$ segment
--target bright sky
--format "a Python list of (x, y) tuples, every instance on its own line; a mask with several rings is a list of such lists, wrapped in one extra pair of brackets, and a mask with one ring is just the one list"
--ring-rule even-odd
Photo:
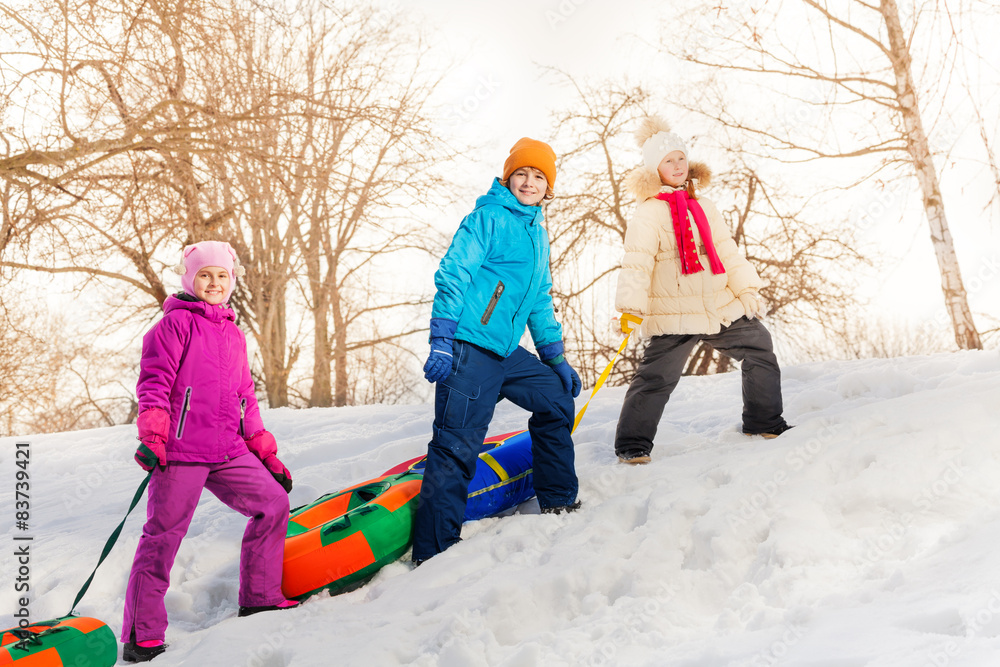
[[(656, 55), (665, 25), (661, 20), (665, 4), (643, 0), (624, 0), (614, 3), (576, 0), (494, 3), (464, 0), (427, 0), (414, 7), (393, 5), (409, 19), (432, 22), (431, 37), (449, 48), (457, 66), (445, 91), (448, 121), (456, 139), (484, 146), (482, 154), (475, 157), (483, 170), (483, 184), (498, 170), (510, 145), (521, 136), (547, 137), (551, 130), (550, 110), (568, 93), (544, 67), (557, 67), (577, 77), (627, 79), (647, 85), (662, 80), (665, 87), (673, 84), (666, 57)], [(844, 224), (858, 224), (859, 216), (867, 215), (865, 234), (885, 248), (880, 258), (887, 259), (890, 268), (864, 283), (862, 292), (873, 299), (875, 311), (919, 321), (944, 315), (940, 280), (914, 178), (885, 200), (886, 193), (876, 190), (849, 193), (854, 212)], [(942, 173), (949, 216), (973, 310), (1000, 315), (1000, 254), (995, 220), (982, 208), (990, 195), (972, 179), (990, 180), (982, 167), (960, 167), (951, 162)], [(960, 137), (960, 144), (979, 141), (973, 127)], [(832, 169), (850, 169), (848, 162), (830, 163)], [(938, 140), (956, 139), (954, 131), (948, 137), (935, 130)]]
[(494, 138), (502, 160), (511, 144), (523, 135), (544, 138), (552, 130), (547, 108), (555, 105), (567, 91), (545, 67), (557, 68), (578, 77), (620, 77), (632, 70), (630, 63), (639, 59), (638, 52), (652, 52), (640, 39), (650, 40), (663, 3), (635, 0), (616, 4), (615, 11), (608, 12), (609, 3), (586, 0), (546, 0), (539, 2), (492, 3), (455, 0), (427, 0), (418, 7), (436, 26), (433, 36), (450, 48), (458, 65), (445, 96), (452, 103), (447, 114), (457, 136), (478, 143)]

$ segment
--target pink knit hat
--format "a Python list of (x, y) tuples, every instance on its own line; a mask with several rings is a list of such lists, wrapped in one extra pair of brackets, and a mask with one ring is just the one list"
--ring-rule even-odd
[(203, 241), (184, 248), (182, 263), (177, 269), (181, 276), (181, 283), (184, 290), (187, 294), (194, 296), (193, 282), (197, 274), (202, 268), (210, 266), (223, 268), (229, 272), (231, 278), (229, 288), (223, 301), (227, 303), (237, 282), (237, 277), (242, 277), (245, 273), (245, 269), (240, 265), (235, 252), (229, 243), (220, 241)]

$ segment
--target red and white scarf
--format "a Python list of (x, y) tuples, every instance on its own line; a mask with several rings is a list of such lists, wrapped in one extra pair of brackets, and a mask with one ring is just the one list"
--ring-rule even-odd
[(713, 274), (725, 274), (725, 267), (715, 248), (709, 223), (703, 210), (697, 200), (690, 197), (688, 192), (683, 188), (670, 192), (663, 192), (656, 195), (657, 199), (667, 202), (671, 212), (674, 231), (681, 262), (682, 273), (686, 275), (701, 272), (703, 268), (699, 260), (688, 213), (690, 212), (699, 231)]

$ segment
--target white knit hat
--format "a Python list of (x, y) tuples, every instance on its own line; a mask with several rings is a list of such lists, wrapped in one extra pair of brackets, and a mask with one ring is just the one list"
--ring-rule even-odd
[(658, 170), (659, 164), (666, 155), (674, 151), (682, 151), (689, 160), (689, 180), (701, 187), (707, 187), (712, 173), (707, 166), (701, 163), (691, 161), (684, 139), (672, 131), (668, 123), (658, 116), (648, 116), (641, 120), (633, 136), (642, 152), (642, 166), (632, 170), (625, 178), (625, 188), (641, 202), (658, 194), (663, 186)]
[(665, 156), (674, 151), (679, 151), (688, 156), (687, 148), (682, 138), (675, 133), (665, 130), (660, 130), (651, 136), (642, 144), (643, 164), (649, 170), (656, 171)]

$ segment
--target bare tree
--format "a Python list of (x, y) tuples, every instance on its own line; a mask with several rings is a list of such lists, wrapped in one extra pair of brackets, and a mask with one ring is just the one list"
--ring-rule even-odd
[[(0, 175), (28, 189), (47, 188), (76, 201), (88, 195), (75, 187), (81, 174), (95, 173), (103, 163), (118, 162), (121, 156), (153, 155), (159, 160), (164, 184), (172, 189), (178, 205), (174, 212), (186, 226), (189, 237), (197, 238), (212, 216), (198, 192), (205, 185), (194, 171), (195, 155), (206, 148), (201, 139), (213, 126), (253, 118), (257, 109), (218, 109), (201, 96), (209, 83), (194, 76), (205, 59), (222, 40), (218, 20), (233, 8), (213, 5), (210, 1), (178, 3), (163, 0), (127, 1), (113, 8), (97, 4), (81, 5), (63, 0), (43, 0), (16, 10), (0, 4), (0, 15), (11, 38), (10, 49), (0, 55), (8, 70), (6, 96), (21, 102), (15, 110), (24, 111), (21, 127), (12, 126), (4, 135), (4, 152), (0, 159)], [(119, 163), (111, 170), (123, 171)]]
[[(546, 222), (550, 235), (553, 294), (563, 327), (567, 350), (582, 377), (595, 380), (618, 351), (620, 340), (613, 335), (607, 313), (613, 313), (614, 287), (628, 220), (635, 202), (623, 185), (635, 152), (632, 135), (637, 119), (646, 113), (647, 93), (639, 86), (606, 82), (587, 85), (560, 71), (550, 72), (573, 92), (572, 102), (554, 115), (554, 144), (560, 148), (557, 198), (546, 208)], [(635, 338), (615, 366), (608, 381), (611, 385), (627, 383), (641, 359), (642, 344)]]
[[(32, 263), (7, 261), (8, 266), (118, 280), (162, 303), (167, 294), (160, 278), (164, 264), (153, 259), (159, 249), (218, 236), (219, 223), (229, 212), (212, 208), (217, 199), (200, 155), (234, 151), (231, 146), (211, 142), (219, 126), (246, 125), (265, 116), (263, 109), (215, 105), (211, 93), (217, 85), (206, 62), (227, 53), (226, 23), (218, 19), (240, 15), (231, 7), (204, 2), (125, 2), (121, 6), (81, 5), (60, 0), (44, 0), (18, 11), (0, 5), (0, 13), (24, 48), (0, 55), (11, 71), (18, 71), (17, 63), (28, 63), (20, 77), (11, 77), (7, 96), (25, 99), (25, 119), (20, 134), (6, 136), (6, 152), (0, 159), (0, 177), (21, 191), (24, 220), (44, 219), (53, 235), (49, 252)], [(47, 90), (57, 90), (54, 101), (46, 98)], [(38, 201), (55, 201), (39, 211)], [(4, 218), (12, 223), (18, 218), (12, 213)]]
[[(19, 227), (18, 233), (36, 232), (32, 252), (19, 262), (7, 254), (2, 265), (15, 269), (79, 275), (81, 291), (90, 283), (119, 284), (118, 292), (144, 295), (146, 300), (121, 299), (133, 314), (157, 312), (168, 294), (161, 277), (181, 245), (233, 235), (234, 204), (227, 181), (214, 178), (228, 164), (247, 164), (249, 139), (281, 113), (280, 98), (267, 95), (233, 95), (229, 80), (243, 81), (254, 62), (240, 59), (240, 39), (254, 19), (239, 2), (200, 0), (184, 4), (155, 0), (110, 6), (43, 0), (32, 9), (0, 9), (26, 48), (0, 56), (10, 65), (23, 61), (31, 64), (20, 78), (12, 77), (8, 94), (42, 102), (27, 117), (20, 135), (6, 142), (7, 154), (0, 158), (0, 175), (20, 192), (21, 217), (46, 223)], [(285, 359), (284, 327), (283, 292), (289, 265), (278, 260), (278, 277), (261, 244), (238, 244), (252, 272), (245, 283), (259, 291), (240, 290), (245, 302), (243, 324), (258, 335), (269, 393), (280, 406), (290, 364), (268, 363)], [(44, 97), (47, 87), (59, 91), (55, 101)], [(36, 201), (52, 202), (40, 211)], [(52, 129), (41, 134), (35, 129), (40, 125)], [(4, 219), (17, 220), (13, 212)]]
[(34, 382), (40, 374), (37, 370), (38, 352), (44, 342), (33, 333), (34, 328), (30, 321), (30, 315), (20, 312), (0, 298), (0, 435), (13, 435), (22, 424), (24, 416), (32, 412), (25, 402), (32, 394)]
[[(122, 379), (135, 377), (138, 371), (123, 361), (108, 361), (108, 351), (104, 346), (94, 345), (70, 332), (65, 315), (52, 316), (36, 304), (29, 310), (12, 300), (0, 300), (0, 434), (45, 433), (112, 425), (133, 419), (136, 406), (133, 389)], [(10, 294), (24, 288), (7, 283), (4, 290)]]
[[(379, 287), (395, 266), (407, 264), (406, 255), (427, 252), (435, 235), (430, 227), (408, 211), (413, 202), (422, 201), (427, 192), (420, 185), (436, 164), (449, 160), (454, 155), (436, 139), (431, 128), (430, 98), (439, 83), (439, 75), (428, 76), (423, 60), (429, 54), (425, 45), (396, 19), (372, 10), (354, 10), (344, 15), (312, 11), (304, 28), (301, 85), (308, 93), (299, 130), (299, 150), (311, 158), (300, 162), (286, 181), (292, 204), (295, 238), (305, 265), (305, 292), (313, 323), (313, 369), (309, 406), (347, 405), (356, 394), (349, 356), (364, 353), (369, 359), (390, 358), (368, 351), (373, 346), (393, 346), (417, 329), (378, 326), (379, 321), (427, 302), (419, 293), (393, 294)], [(376, 266), (386, 272), (381, 282), (367, 279)]]
[[(559, 197), (548, 207), (547, 216), (553, 247), (552, 261), (554, 286), (570, 348), (584, 357), (577, 361), (588, 377), (596, 378), (617, 351), (620, 340), (611, 336), (608, 317), (627, 224), (636, 202), (623, 186), (625, 175), (638, 162), (633, 133), (639, 119), (653, 103), (641, 88), (602, 82), (585, 85), (566, 77), (575, 94), (572, 104), (556, 116), (556, 144), (575, 146), (561, 157)], [(800, 330), (813, 328), (833, 313), (845, 310), (850, 301), (849, 285), (829, 278), (839, 269), (849, 269), (863, 262), (853, 235), (809, 205), (809, 198), (791, 195), (785, 187), (761, 176), (736, 147), (725, 155), (728, 168), (714, 175), (708, 192), (719, 207), (741, 247), (764, 280), (763, 294), (772, 308), (770, 318)], [(705, 344), (698, 347), (685, 368), (687, 375), (728, 371), (730, 361)], [(641, 357), (642, 345), (630, 344), (608, 380), (615, 385), (629, 381)], [(658, 109), (675, 108), (664, 101)]]
[[(895, 0), (851, 0), (835, 4), (822, 0), (799, 0), (800, 16), (790, 20), (791, 6), (782, 5), (782, 14), (766, 8), (719, 7), (701, 14), (699, 25), (684, 43), (698, 43), (681, 54), (683, 60), (715, 70), (757, 75), (771, 80), (789, 77), (816, 87), (824, 96), (818, 101), (796, 97), (802, 93), (784, 91), (800, 104), (811, 104), (829, 114), (828, 122), (808, 124), (773, 123), (773, 116), (758, 112), (737, 117), (697, 100), (690, 108), (717, 118), (724, 126), (757, 136), (766, 148), (789, 154), (788, 161), (799, 162), (832, 158), (879, 157), (883, 167), (906, 165), (919, 184), (942, 284), (946, 308), (952, 321), (956, 343), (963, 349), (981, 349), (982, 345), (968, 304), (927, 131), (927, 101), (921, 95), (947, 75), (953, 49), (961, 47), (954, 35), (948, 36), (935, 29), (935, 23), (948, 22), (947, 4), (939, 0), (920, 2), (903, 18)], [(943, 65), (921, 85), (914, 57), (915, 39), (923, 40), (917, 50), (930, 52)], [(795, 41), (786, 38), (785, 19), (796, 22)], [(803, 31), (810, 31), (811, 39), (802, 39)], [(838, 129), (831, 137), (829, 127)]]
[[(239, 324), (256, 343), (255, 373), (261, 378), (270, 406), (286, 405), (297, 391), (292, 373), (305, 345), (303, 331), (312, 328), (313, 376), (310, 405), (344, 404), (357, 395), (349, 357), (373, 346), (389, 346), (367, 357), (398, 368), (390, 349), (415, 330), (409, 311), (425, 302), (420, 292), (378, 292), (369, 279), (374, 267), (385, 267), (395, 255), (425, 251), (437, 235), (405, 208), (424, 194), (415, 178), (452, 153), (432, 140), (430, 98), (441, 70), (423, 66), (428, 47), (394, 16), (361, 3), (306, 0), (284, 7), (228, 0), (127, 0), (116, 5), (43, 0), (30, 7), (0, 6), (0, 28), (13, 38), (0, 47), (0, 111), (4, 132), (0, 143), (1, 267), (13, 272), (28, 271), (73, 276), (81, 293), (106, 285), (125, 295), (107, 329), (149, 319), (168, 296), (164, 273), (182, 245), (208, 239), (230, 240), (248, 271), (233, 297)], [(406, 327), (369, 326), (369, 319), (391, 317)], [(306, 300), (306, 313), (289, 300), (298, 286)]]
[(850, 359), (887, 358), (932, 354), (949, 350), (947, 336), (931, 324), (925, 323), (915, 327), (909, 324), (885, 319), (877, 319), (872, 321), (846, 320), (837, 324), (831, 332), (830, 340), (831, 346), (827, 354), (832, 357)]
[(291, 372), (301, 352), (301, 341), (295, 329), (297, 320), (289, 303), (289, 287), (300, 262), (294, 250), (295, 201), (289, 192), (289, 182), (302, 167), (303, 157), (296, 149), (296, 134), (305, 92), (295, 87), (293, 77), (298, 65), (292, 45), (297, 38), (287, 12), (276, 11), (235, 16), (229, 20), (226, 47), (215, 55), (209, 67), (216, 84), (209, 94), (213, 108), (252, 108), (260, 111), (255, 117), (215, 127), (206, 135), (209, 144), (225, 148), (204, 155), (205, 181), (212, 184), (204, 196), (213, 196), (212, 209), (219, 212), (214, 218), (215, 225), (207, 233), (231, 243), (248, 273), (237, 285), (232, 301), (240, 324), (256, 343), (259, 375), (269, 407), (288, 406)]

